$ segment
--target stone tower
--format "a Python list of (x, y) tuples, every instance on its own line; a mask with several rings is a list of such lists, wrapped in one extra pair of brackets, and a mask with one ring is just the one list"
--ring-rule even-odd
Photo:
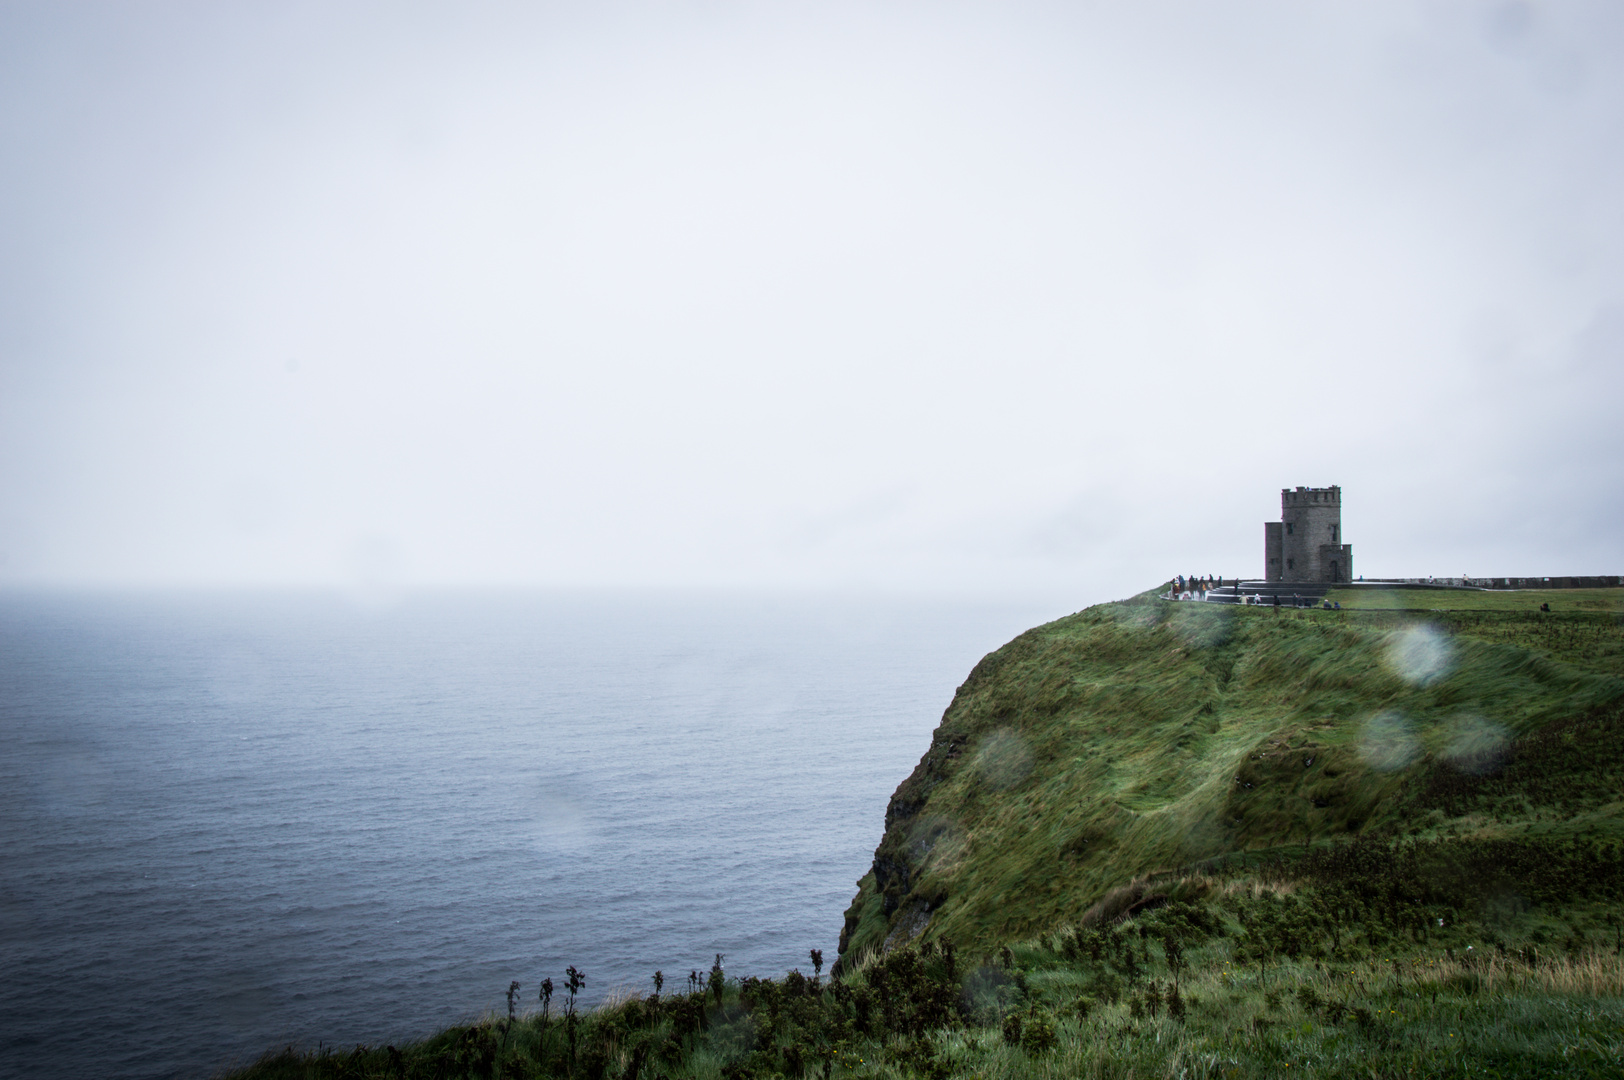
[(1282, 521), (1265, 523), (1265, 577), (1266, 581), (1327, 583), (1351, 581), (1353, 576), (1351, 544), (1342, 543), (1340, 487), (1332, 486), (1328, 488), (1308, 488), (1282, 489)]

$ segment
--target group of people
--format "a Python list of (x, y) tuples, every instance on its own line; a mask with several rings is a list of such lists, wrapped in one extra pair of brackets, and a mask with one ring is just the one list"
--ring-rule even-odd
[(1223, 586), (1224, 579), (1220, 576), (1191, 576), (1175, 575), (1168, 599), (1193, 600), (1205, 600), (1207, 592)]
[[(1224, 579), (1220, 576), (1191, 576), (1175, 575), (1166, 599), (1206, 601), (1209, 591), (1224, 587)], [(1271, 605), (1276, 608), (1287, 606), (1299, 608), (1314, 606), (1314, 598), (1305, 598), (1295, 592), (1289, 605), (1284, 605), (1278, 591), (1266, 596), (1260, 593), (1240, 593), (1239, 603), (1246, 605)], [(1340, 603), (1322, 599), (1320, 606), (1327, 610), (1341, 610)], [(1236, 581), (1231, 584), (1240, 584)]]

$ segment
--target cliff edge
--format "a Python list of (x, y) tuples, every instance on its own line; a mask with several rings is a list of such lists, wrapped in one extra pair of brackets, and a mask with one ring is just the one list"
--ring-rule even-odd
[(1614, 771), (1624, 738), (1624, 630), (1616, 596), (1565, 612), (1539, 612), (1537, 599), (1509, 594), (1500, 609), (1478, 597), (1468, 610), (1440, 610), (1437, 593), (1422, 598), (1428, 609), (1348, 610), (1280, 611), (1156, 600), (1157, 589), (1126, 601), (1100, 605), (1028, 631), (981, 660), (957, 690), (916, 769), (898, 786), (885, 811), (885, 833), (846, 917), (839, 945), (843, 961), (917, 939), (982, 949), (1098, 918), (1107, 907), (1134, 903), (1133, 881), (1210, 862), (1294, 857), (1304, 850), (1354, 836), (1519, 837), (1584, 831), (1624, 836), (1624, 809)]

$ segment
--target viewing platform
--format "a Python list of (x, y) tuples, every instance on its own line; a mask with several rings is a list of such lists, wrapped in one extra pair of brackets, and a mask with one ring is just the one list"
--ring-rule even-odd
[(1273, 607), (1277, 596), (1281, 607), (1318, 607), (1330, 590), (1366, 591), (1430, 589), (1443, 590), (1500, 591), (1624, 588), (1624, 575), (1601, 576), (1412, 578), (1371, 579), (1341, 583), (1225, 579), (1225, 585), (1206, 590), (1187, 590), (1174, 594), (1163, 594), (1163, 599), (1226, 604), (1255, 603)]
[(1223, 586), (1205, 590), (1187, 591), (1163, 598), (1181, 600), (1188, 596), (1189, 601), (1228, 604), (1256, 603), (1273, 607), (1278, 596), (1280, 607), (1316, 607), (1331, 588), (1344, 587), (1320, 582), (1289, 582), (1227, 579)]

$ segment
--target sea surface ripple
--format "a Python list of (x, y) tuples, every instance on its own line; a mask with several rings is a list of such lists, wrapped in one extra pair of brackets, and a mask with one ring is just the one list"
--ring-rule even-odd
[(881, 835), (886, 798), (927, 747), (930, 732), (973, 662), (1043, 615), (1030, 606), (892, 600), (633, 594), (428, 595), (373, 609), (319, 595), (0, 594), (0, 1076), (202, 1077), (278, 1046), (399, 1042), (504, 1006), (508, 982), (519, 979), (529, 1009), (544, 975), (560, 985), (566, 964), (586, 969), (589, 1001), (612, 989), (646, 989), (656, 968), (678, 986), (722, 952), (730, 974), (780, 974), (820, 947), (832, 961), (842, 915)]

